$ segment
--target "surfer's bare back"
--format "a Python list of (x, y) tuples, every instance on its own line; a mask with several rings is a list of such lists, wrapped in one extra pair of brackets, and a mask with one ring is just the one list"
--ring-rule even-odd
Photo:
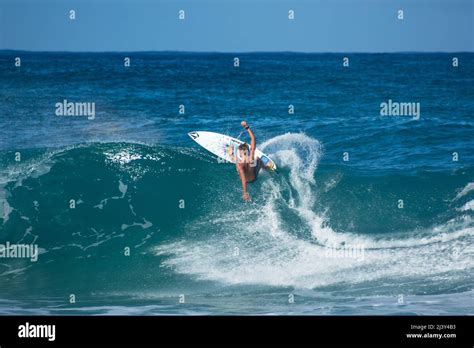
[(228, 148), (229, 155), (236, 163), (236, 167), (240, 177), (242, 183), (243, 193), (243, 199), (246, 201), (250, 200), (250, 196), (247, 190), (247, 183), (255, 181), (259, 170), (261, 166), (259, 157), (255, 158), (256, 140), (255, 136), (253, 132), (250, 128), (246, 121), (242, 121), (241, 124), (247, 131), (251, 139), (250, 146), (246, 143), (243, 143), (238, 146), (238, 153), (234, 155), (234, 148), (231, 144)]

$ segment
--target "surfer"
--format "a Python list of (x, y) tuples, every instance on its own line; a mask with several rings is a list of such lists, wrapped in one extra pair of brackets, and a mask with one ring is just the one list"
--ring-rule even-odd
[(231, 144), (228, 148), (229, 155), (234, 162), (236, 162), (236, 168), (239, 174), (242, 183), (243, 193), (243, 199), (246, 201), (250, 200), (250, 196), (247, 190), (247, 183), (253, 182), (256, 178), (261, 167), (261, 160), (257, 157), (255, 157), (256, 141), (255, 136), (253, 132), (250, 128), (246, 121), (242, 121), (241, 124), (247, 131), (251, 139), (250, 146), (246, 143), (243, 143), (239, 145), (237, 150), (238, 154), (234, 154), (234, 148)]

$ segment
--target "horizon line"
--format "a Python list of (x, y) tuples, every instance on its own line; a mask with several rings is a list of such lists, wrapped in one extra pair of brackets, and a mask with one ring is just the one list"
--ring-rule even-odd
[(293, 54), (405, 54), (409, 53), (420, 54), (426, 54), (441, 53), (445, 54), (452, 53), (474, 53), (474, 51), (418, 51), (409, 51), (411, 50), (403, 51), (289, 51), (285, 50), (275, 51), (199, 51), (177, 50), (144, 50), (130, 51), (126, 50), (108, 51), (79, 51), (57, 50), (35, 50), (13, 49), (0, 49), (0, 52), (15, 52), (38, 53), (90, 53), (94, 54), (101, 53), (117, 54), (124, 53), (180, 53), (184, 54), (188, 53), (199, 54), (266, 54), (278, 53)]

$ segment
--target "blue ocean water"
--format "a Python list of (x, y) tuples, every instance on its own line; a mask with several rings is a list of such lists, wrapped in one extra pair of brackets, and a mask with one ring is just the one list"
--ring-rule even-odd
[[(0, 62), (0, 243), (36, 243), (40, 249), (38, 260), (0, 258), (0, 314), (405, 314), (473, 314), (474, 164), (474, 53), (330, 54), (262, 53), (232, 54), (204, 53), (38, 53), (1, 51)], [(187, 136), (188, 131), (207, 130), (238, 136), (245, 118), (257, 136), (257, 145), (275, 160), (280, 170), (276, 173), (262, 173), (250, 187), (251, 203), (241, 200), (241, 186), (233, 164), (220, 163)], [(420, 103), (421, 117), (380, 115), (380, 104), (387, 101)], [(95, 117), (56, 116), (56, 104), (65, 101), (95, 103)], [(14, 57), (22, 57), (22, 67), (14, 67)], [(350, 57), (350, 67), (341, 66), (344, 56)], [(131, 67), (124, 67), (123, 57), (131, 57)], [(459, 58), (459, 67), (452, 67), (452, 56)], [(240, 57), (240, 67), (233, 67), (234, 57)], [(73, 293), (77, 302), (68, 302)], [(71, 198), (77, 205), (70, 209)]]

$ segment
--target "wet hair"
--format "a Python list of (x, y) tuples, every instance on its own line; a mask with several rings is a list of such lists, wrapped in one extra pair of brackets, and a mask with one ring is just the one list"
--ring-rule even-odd
[(245, 151), (250, 151), (248, 144), (244, 143), (243, 143), (238, 146), (238, 150)]

